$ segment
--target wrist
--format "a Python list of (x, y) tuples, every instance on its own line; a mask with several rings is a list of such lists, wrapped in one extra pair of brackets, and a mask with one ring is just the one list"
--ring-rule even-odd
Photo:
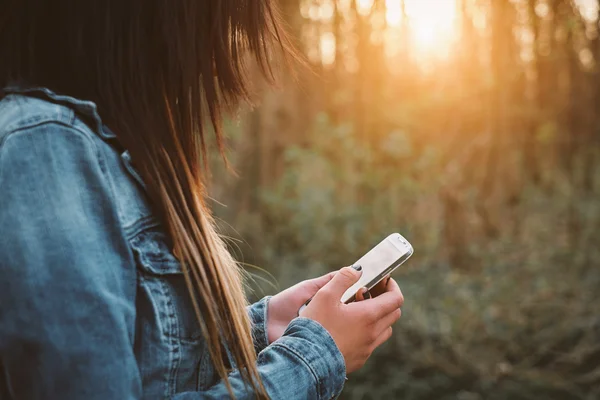
[(266, 306), (267, 307), (265, 315), (266, 315), (265, 324), (266, 336), (269, 344), (273, 343), (278, 337), (277, 333), (280, 329), (281, 322), (283, 319), (279, 312), (281, 307), (278, 306), (280, 296), (276, 295), (270, 298)]

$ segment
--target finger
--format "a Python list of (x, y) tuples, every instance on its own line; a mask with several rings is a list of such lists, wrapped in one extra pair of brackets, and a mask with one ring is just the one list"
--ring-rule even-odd
[(377, 322), (375, 326), (375, 329), (379, 331), (383, 331), (385, 330), (396, 322), (400, 319), (402, 313), (400, 308), (398, 308), (393, 311), (387, 315), (386, 315)]
[(393, 331), (391, 327), (389, 327), (383, 331), (377, 338), (374, 343), (374, 348), (378, 347), (382, 344), (389, 340), (392, 335)]
[(372, 297), (377, 297), (385, 292), (388, 282), (389, 278), (390, 279), (389, 275), (387, 275), (376, 285), (370, 290)]
[(404, 302), (404, 298), (400, 289), (394, 279), (390, 279), (386, 288), (386, 292), (375, 298), (370, 303), (365, 303), (365, 308), (366, 306), (378, 321), (380, 319), (384, 316), (401, 307)]
[(319, 290), (323, 287), (329, 282), (330, 282), (337, 272), (338, 271), (334, 271), (320, 277), (312, 279), (305, 281), (306, 288), (308, 292), (310, 292), (312, 296)]
[(371, 298), (371, 296), (368, 289), (366, 287), (362, 287), (356, 294), (356, 302)]
[(341, 298), (344, 293), (345, 292), (360, 279), (362, 272), (357, 271), (350, 267), (344, 267), (337, 272), (333, 277), (322, 289), (325, 290), (333, 296)]

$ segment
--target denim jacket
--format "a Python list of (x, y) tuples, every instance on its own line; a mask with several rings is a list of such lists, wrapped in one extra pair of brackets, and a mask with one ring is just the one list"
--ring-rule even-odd
[[(213, 369), (205, 341), (198, 327), (179, 263), (170, 250), (163, 229), (152, 212), (143, 182), (133, 167), (129, 154), (118, 146), (116, 135), (104, 126), (93, 103), (63, 96), (42, 88), (9, 88), (0, 102), (0, 399), (202, 399), (220, 399), (229, 397), (225, 386)], [(344, 360), (332, 338), (319, 323), (305, 318), (295, 318), (280, 339), (269, 345), (265, 328), (268, 297), (248, 307), (258, 359), (258, 369), (270, 397), (276, 399), (329, 399), (339, 395), (345, 379)], [(236, 397), (242, 399), (254, 397), (235, 370), (228, 376)]]

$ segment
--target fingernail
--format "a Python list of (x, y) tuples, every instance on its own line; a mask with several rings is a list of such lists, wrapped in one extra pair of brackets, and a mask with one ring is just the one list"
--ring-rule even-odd
[(363, 298), (366, 299), (370, 299), (371, 297), (371, 295), (367, 288), (366, 287), (362, 289)]
[(361, 271), (362, 270), (362, 266), (357, 264), (355, 265), (354, 265), (351, 267), (357, 271)]

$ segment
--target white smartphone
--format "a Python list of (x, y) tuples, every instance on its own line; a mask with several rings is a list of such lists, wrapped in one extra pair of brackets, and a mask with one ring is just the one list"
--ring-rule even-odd
[[(340, 301), (344, 303), (354, 302), (356, 293), (360, 288), (365, 287), (370, 290), (386, 276), (390, 274), (410, 257), (414, 251), (412, 246), (403, 236), (398, 233), (393, 233), (383, 240), (352, 265), (353, 269), (354, 268), (363, 272), (358, 282), (348, 289), (343, 295)], [(305, 306), (306, 307), (310, 301), (309, 299), (298, 311), (299, 314)]]

